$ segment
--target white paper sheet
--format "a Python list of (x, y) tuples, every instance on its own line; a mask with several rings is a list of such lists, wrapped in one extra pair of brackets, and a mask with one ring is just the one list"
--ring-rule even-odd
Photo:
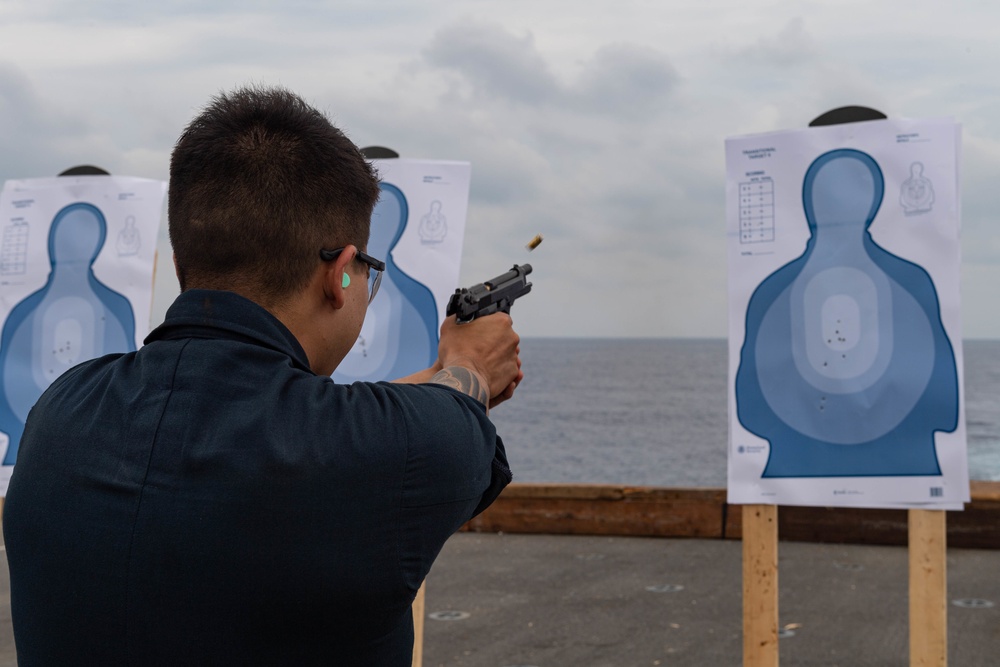
[(733, 138), (727, 141), (727, 239), (730, 271), (729, 502), (828, 506), (954, 508), (969, 499), (965, 428), (959, 295), (959, 128), (951, 119), (874, 121)]

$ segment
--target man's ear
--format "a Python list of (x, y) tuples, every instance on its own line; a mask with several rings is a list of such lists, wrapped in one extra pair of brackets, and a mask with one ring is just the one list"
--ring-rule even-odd
[(321, 269), (323, 273), (323, 285), (325, 298), (333, 302), (333, 306), (338, 309), (343, 307), (346, 302), (346, 291), (352, 282), (346, 268), (355, 257), (358, 249), (352, 245), (347, 245), (334, 261), (324, 263)]

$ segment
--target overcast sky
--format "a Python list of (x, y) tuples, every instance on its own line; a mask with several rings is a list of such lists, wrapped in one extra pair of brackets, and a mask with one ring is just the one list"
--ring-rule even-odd
[[(726, 336), (727, 328), (724, 139), (729, 136), (803, 127), (825, 110), (849, 104), (872, 106), (892, 117), (953, 117), (963, 125), (963, 327), (966, 338), (1000, 338), (1000, 235), (995, 232), (1000, 171), (1000, 7), (993, 2), (885, 1), (696, 2), (563, 0), (359, 0), (355, 1), (171, 0), (149, 3), (96, 0), (0, 0), (0, 179), (51, 176), (74, 164), (94, 163), (120, 175), (167, 179), (169, 153), (179, 132), (215, 92), (249, 83), (285, 85), (328, 114), (356, 143), (389, 145), (407, 157), (471, 161), (472, 189), (461, 282), (479, 282), (525, 260), (533, 263), (535, 291), (514, 307), (516, 325), (523, 336)], [(152, 324), (157, 324), (178, 290), (168, 271), (159, 271)], [(161, 268), (169, 266), (165, 222), (160, 244)], [(529, 255), (523, 245), (539, 232), (546, 242)]]

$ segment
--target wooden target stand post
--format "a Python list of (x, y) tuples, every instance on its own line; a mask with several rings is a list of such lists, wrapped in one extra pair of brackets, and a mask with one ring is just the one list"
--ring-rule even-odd
[(425, 594), (426, 582), (423, 582), (418, 590), (414, 601), (411, 606), (414, 629), (414, 640), (412, 662), (412, 667), (422, 667), (423, 661), (423, 643), (425, 608)]
[[(947, 667), (947, 607), (946, 510), (909, 509), (908, 514), (909, 607), (909, 650), (911, 667)], [(777, 667), (779, 663), (778, 634), (778, 505), (744, 505), (742, 512), (743, 604), (743, 667)], [(828, 112), (814, 119), (809, 125), (817, 126), (882, 119), (887, 117), (880, 112), (864, 107), (842, 107)]]

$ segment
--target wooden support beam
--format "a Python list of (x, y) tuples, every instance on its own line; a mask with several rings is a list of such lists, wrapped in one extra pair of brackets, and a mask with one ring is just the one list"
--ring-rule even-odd
[[(742, 506), (726, 504), (726, 489), (717, 488), (664, 488), (585, 484), (538, 484), (516, 483), (510, 485), (490, 508), (466, 524), (465, 531), (486, 532), (740, 539), (742, 534)], [(874, 509), (783, 506), (779, 514), (778, 528), (781, 540), (857, 544), (906, 545), (908, 541), (908, 515), (906, 509)], [(962, 511), (947, 512), (947, 542), (951, 547), (1000, 549), (1000, 482), (973, 481), (971, 485), (971, 500)]]
[(742, 509), (743, 529), (743, 667), (777, 667), (779, 658), (778, 651), (778, 507), (773, 505), (743, 505)]
[(909, 535), (909, 573), (910, 667), (947, 667), (947, 611), (946, 512), (942, 510), (926, 510), (912, 509), (908, 511)]
[(723, 515), (725, 510), (725, 489), (658, 488), (576, 484), (510, 484), (491, 507), (468, 523), (465, 529), (480, 532), (493, 532), (635, 536), (722, 538)]

